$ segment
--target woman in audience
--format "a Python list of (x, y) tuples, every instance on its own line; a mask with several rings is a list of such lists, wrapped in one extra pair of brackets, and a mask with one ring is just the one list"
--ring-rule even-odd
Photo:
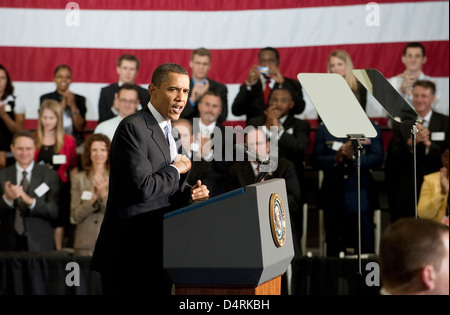
[(441, 155), (442, 163), (443, 167), (439, 171), (424, 176), (424, 180), (421, 187), (417, 209), (419, 218), (429, 219), (449, 225), (448, 218), (449, 214), (448, 212), (449, 206), (448, 202), (449, 194), (449, 145), (447, 142), (445, 149)]
[(81, 146), (84, 139), (83, 130), (85, 125), (86, 103), (86, 97), (74, 93), (69, 90), (70, 85), (72, 82), (72, 71), (68, 65), (58, 65), (54, 72), (54, 81), (56, 84), (56, 91), (40, 96), (40, 103), (47, 99), (55, 100), (61, 104), (63, 116), (63, 124), (65, 132), (73, 136), (76, 140), (77, 146)]
[(62, 250), (66, 236), (67, 246), (71, 246), (70, 223), (70, 186), (71, 180), (78, 170), (77, 164), (76, 145), (75, 139), (71, 135), (65, 134), (62, 119), (62, 108), (58, 102), (53, 100), (47, 99), (40, 105), (37, 134), (37, 149), (35, 155), (35, 161), (40, 164), (46, 165), (57, 172), (61, 180), (61, 191), (59, 199), (59, 215), (55, 223), (55, 242), (57, 250)]
[(8, 72), (4, 66), (0, 64), (0, 169), (4, 168), (7, 164), (7, 152), (10, 152), (10, 146), (13, 133), (22, 129), (25, 119), (25, 108), (17, 103), (16, 98), (13, 94), (14, 89)]
[(100, 134), (92, 134), (86, 139), (82, 156), (82, 161), (83, 171), (79, 172), (74, 178), (71, 188), (71, 222), (76, 225), (74, 247), (75, 255), (92, 256), (93, 252), (105, 211), (108, 192), (109, 170), (109, 156), (110, 140), (106, 135)]
[(352, 71), (354, 68), (352, 60), (348, 52), (344, 50), (339, 49), (335, 50), (329, 55), (327, 67), (328, 73), (336, 73), (342, 76), (346, 81), (360, 103), (364, 110), (366, 109), (367, 97), (367, 91), (358, 80), (357, 80)]

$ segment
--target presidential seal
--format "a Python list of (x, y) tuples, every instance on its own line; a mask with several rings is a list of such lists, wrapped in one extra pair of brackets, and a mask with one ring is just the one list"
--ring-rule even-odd
[(285, 212), (280, 194), (275, 193), (270, 196), (270, 222), (272, 233), (273, 238), (275, 243), (277, 247), (281, 247), (284, 245), (286, 238), (286, 225)]

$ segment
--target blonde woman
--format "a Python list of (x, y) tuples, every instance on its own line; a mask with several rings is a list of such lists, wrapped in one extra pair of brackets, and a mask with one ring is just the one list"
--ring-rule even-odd
[(109, 173), (109, 158), (110, 140), (105, 134), (92, 134), (85, 140), (82, 161), (83, 170), (77, 174), (75, 176), (71, 186), (71, 223), (76, 224), (74, 244), (74, 255), (91, 256), (93, 252), (105, 211), (108, 193)]
[(37, 133), (36, 137), (37, 141), (37, 147), (35, 155), (35, 160), (38, 164), (45, 165), (58, 172), (61, 182), (61, 190), (59, 204), (59, 215), (54, 225), (55, 229), (55, 243), (57, 251), (63, 248), (65, 236), (70, 243), (70, 223), (69, 219), (70, 213), (70, 184), (71, 178), (77, 173), (78, 169), (77, 163), (76, 144), (74, 137), (65, 133), (62, 120), (62, 109), (59, 103), (53, 100), (48, 99), (42, 102), (39, 113)]
[(84, 135), (83, 132), (85, 124), (86, 104), (86, 97), (74, 93), (69, 89), (72, 82), (72, 69), (67, 65), (63, 64), (56, 67), (54, 71), (54, 75), (53, 79), (56, 85), (56, 91), (42, 95), (40, 98), (40, 103), (47, 99), (56, 100), (62, 108), (63, 125), (66, 133), (71, 135), (76, 139), (77, 145), (81, 147), (84, 139)]
[(347, 51), (340, 49), (333, 51), (329, 56), (327, 65), (327, 69), (328, 73), (335, 73), (341, 75), (346, 81), (360, 103), (365, 111), (367, 99), (367, 91), (358, 80), (357, 80), (352, 71), (354, 68), (352, 60), (350, 56)]

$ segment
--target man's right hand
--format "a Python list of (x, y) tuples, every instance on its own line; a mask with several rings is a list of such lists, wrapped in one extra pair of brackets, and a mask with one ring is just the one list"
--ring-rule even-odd
[(191, 167), (191, 162), (189, 158), (184, 155), (179, 154), (179, 155), (176, 156), (172, 164), (174, 166), (178, 169), (179, 173), (182, 174), (186, 173)]
[(259, 79), (260, 78), (258, 70), (258, 65), (253, 65), (249, 71), (248, 75), (245, 81), (245, 84), (249, 86), (254, 85)]
[(22, 196), (23, 190), (22, 186), (17, 185), (13, 185), (10, 181), (6, 181), (5, 184), (4, 190), (5, 192), (5, 196), (8, 201), (12, 202)]

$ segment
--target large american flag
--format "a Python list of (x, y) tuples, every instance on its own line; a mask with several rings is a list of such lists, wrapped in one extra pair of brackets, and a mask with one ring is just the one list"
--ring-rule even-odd
[[(384, 0), (373, 2), (354, 0), (172, 0), (136, 0), (132, 1), (114, 0), (79, 1), (51, 0), (0, 0), (0, 62), (9, 70), (19, 102), (26, 103), (27, 126), (35, 125), (40, 95), (54, 91), (53, 70), (58, 64), (68, 64), (73, 70), (72, 91), (87, 97), (87, 128), (95, 127), (98, 117), (97, 106), (101, 87), (117, 81), (116, 60), (123, 53), (135, 54), (141, 61), (137, 84), (147, 87), (155, 67), (164, 62), (176, 62), (188, 69), (191, 50), (204, 46), (212, 51), (212, 66), (209, 77), (226, 84), (229, 90), (229, 108), (251, 65), (257, 63), (257, 52), (263, 47), (272, 46), (280, 50), (280, 68), (285, 76), (295, 78), (302, 72), (326, 72), (327, 56), (336, 48), (346, 49), (350, 54), (357, 69), (376, 68), (387, 78), (398, 74), (404, 70), (401, 58), (403, 47), (407, 42), (420, 41), (426, 46), (428, 61), (424, 67), (424, 73), (435, 78), (440, 90), (439, 111), (449, 114), (449, 1), (420, 1)], [(307, 107), (300, 117), (311, 120), (318, 118), (315, 109), (307, 98)], [(369, 117), (384, 117), (384, 110), (375, 104), (367, 108)], [(245, 117), (234, 117), (229, 110), (228, 122), (244, 121)]]

